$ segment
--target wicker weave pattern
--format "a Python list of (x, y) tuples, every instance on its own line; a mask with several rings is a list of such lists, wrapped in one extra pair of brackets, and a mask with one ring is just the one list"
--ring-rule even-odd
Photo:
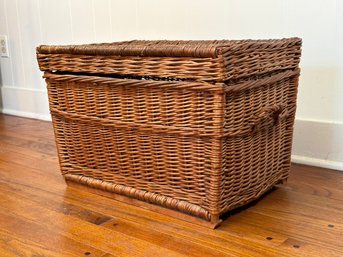
[[(57, 143), (61, 160), (61, 167), (64, 175), (77, 175), (100, 180), (124, 187), (123, 191), (130, 195), (135, 190), (150, 192), (175, 199), (185, 201), (208, 210), (208, 202), (207, 195), (210, 185), (211, 164), (198, 161), (206, 159), (206, 152), (211, 151), (211, 141), (205, 138), (201, 139), (186, 137), (166, 136), (162, 134), (140, 133), (134, 130), (120, 129), (109, 127), (100, 127), (89, 122), (84, 122), (74, 119), (70, 120), (53, 114), (53, 119), (56, 132)], [(194, 184), (194, 178), (200, 183)], [(185, 155), (186, 150), (189, 154)]]
[[(222, 143), (222, 180), (226, 183), (222, 187), (220, 209), (222, 213), (241, 205), (251, 199), (255, 199), (279, 181), (287, 179), (290, 163), (290, 159), (293, 125), (295, 113), (295, 103), (297, 88), (297, 80), (299, 75), (296, 70), (293, 75), (258, 87), (254, 85), (253, 88), (226, 94), (226, 102), (225, 115), (227, 123), (225, 126), (230, 135), (236, 135), (238, 136), (224, 137)], [(241, 113), (242, 108), (246, 110)], [(237, 124), (233, 123), (237, 120)]]
[[(134, 41), (111, 44), (98, 44), (70, 47), (55, 47), (41, 46), (38, 50), (38, 58), (41, 69), (51, 72), (45, 72), (49, 96), (49, 100), (62, 172), (66, 179), (167, 207), (213, 222), (223, 213), (257, 198), (275, 184), (288, 178), (299, 69), (300, 39), (281, 40), (239, 41), (156, 41)], [(100, 76), (101, 73), (116, 74), (121, 77)], [(72, 72), (58, 74), (54, 70)], [(145, 75), (141, 77), (132, 77), (128, 75)], [(83, 72), (97, 73), (91, 76)], [(158, 66), (149, 62), (156, 62)]]
[[(216, 105), (214, 97), (216, 92), (223, 94), (224, 90), (223, 84), (214, 85), (210, 84), (197, 82), (193, 83), (166, 81), (132, 80), (127, 80), (110, 78), (64, 75), (63, 76), (47, 73), (45, 76), (48, 82), (48, 89), (50, 93), (50, 108), (52, 112), (56, 112), (68, 116), (72, 116), (81, 117), (82, 114), (86, 120), (92, 119), (92, 122), (113, 123), (118, 126), (121, 125), (125, 127), (137, 127), (149, 129), (159, 129), (165, 132), (178, 132), (187, 134), (210, 135), (215, 135), (221, 127), (220, 122), (214, 123), (214, 116), (216, 111), (212, 107)], [(97, 83), (96, 88), (93, 83)]]
[(175, 41), (168, 43), (164, 41), (148, 41), (144, 44), (139, 41), (131, 41), (126, 45), (122, 43), (85, 45), (77, 47), (59, 46), (42, 46), (37, 48), (37, 56), (41, 70), (46, 71), (50, 70), (124, 75), (149, 76), (153, 77), (185, 79), (208, 81), (219, 81), (263, 74), (277, 70), (296, 69), (300, 55), (301, 39), (284, 39), (284, 40), (230, 41), (180, 41), (177, 45)]
[[(126, 74), (140, 76), (151, 76), (155, 77), (188, 79), (209, 80), (222, 80), (226, 77), (223, 77), (223, 65), (214, 60), (209, 58), (197, 59), (175, 58), (141, 57), (99, 56), (71, 55), (63, 54), (39, 54), (40, 62), (40, 69), (43, 70), (50, 70), (48, 69), (63, 71), (83, 72), (92, 73), (114, 74), (119, 75)], [(179, 72), (181, 68), (183, 71)]]

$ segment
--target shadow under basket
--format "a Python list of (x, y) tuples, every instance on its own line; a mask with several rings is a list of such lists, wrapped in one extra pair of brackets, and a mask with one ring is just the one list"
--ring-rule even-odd
[(171, 41), (134, 41), (100, 44), (65, 46), (38, 46), (37, 59), (47, 83), (49, 102), (62, 174), (69, 185), (192, 222), (214, 228), (220, 223), (220, 215), (255, 200), (276, 184), (286, 181), (289, 173), (294, 117), (295, 116), (301, 42), (299, 38), (272, 40)]

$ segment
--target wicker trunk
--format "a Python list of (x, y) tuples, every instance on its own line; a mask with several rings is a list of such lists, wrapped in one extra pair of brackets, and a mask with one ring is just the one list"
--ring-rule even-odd
[(99, 193), (140, 205), (159, 211), (213, 227), (219, 223), (221, 214), (254, 200), (276, 184), (286, 180), (289, 172), (299, 70), (298, 66), (301, 52), (301, 40), (297, 38), (275, 40), (167, 41), (133, 41), (112, 43), (68, 46), (38, 46), (37, 51), (38, 61), (47, 83), (50, 106), (62, 174), (71, 185), (82, 185)]

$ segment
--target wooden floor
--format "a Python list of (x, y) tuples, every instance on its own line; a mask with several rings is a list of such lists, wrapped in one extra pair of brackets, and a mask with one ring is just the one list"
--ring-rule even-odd
[(297, 165), (293, 165), (288, 183), (272, 191), (259, 201), (227, 217), (218, 229), (213, 230), (141, 209), (99, 196), (67, 188), (60, 174), (55, 148), (51, 123), (3, 115), (0, 116), (0, 256), (156, 256), (330, 256), (343, 256), (343, 173), (324, 169)]

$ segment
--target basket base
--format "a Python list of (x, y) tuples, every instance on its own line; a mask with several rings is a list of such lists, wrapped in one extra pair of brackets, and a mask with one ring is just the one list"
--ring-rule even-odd
[(129, 197), (111, 192), (106, 191), (99, 189), (90, 187), (74, 182), (75, 181), (66, 180), (67, 185), (72, 188), (92, 193), (110, 198), (118, 201), (138, 207), (152, 211), (161, 214), (165, 215), (194, 224), (213, 229), (219, 226), (222, 221), (221, 219), (217, 218), (212, 219), (211, 221), (207, 221), (190, 215), (162, 207), (162, 206), (152, 204), (142, 201)]

